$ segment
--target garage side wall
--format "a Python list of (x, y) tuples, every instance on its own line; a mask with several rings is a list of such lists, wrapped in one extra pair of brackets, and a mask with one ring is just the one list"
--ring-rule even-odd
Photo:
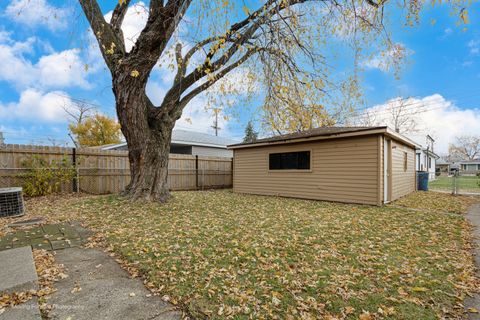
[[(379, 204), (379, 149), (379, 139), (377, 135), (359, 137), (319, 141), (307, 143), (289, 144), (274, 146), (266, 146), (234, 150), (234, 192), (268, 195), (273, 195), (321, 200), (368, 204)], [(311, 171), (305, 172), (290, 170), (283, 170), (271, 171), (268, 166), (269, 153), (290, 152), (295, 151), (311, 151)]]
[(408, 194), (415, 191), (415, 150), (411, 147), (405, 145), (397, 141), (393, 140), (392, 143), (392, 200), (395, 200)]

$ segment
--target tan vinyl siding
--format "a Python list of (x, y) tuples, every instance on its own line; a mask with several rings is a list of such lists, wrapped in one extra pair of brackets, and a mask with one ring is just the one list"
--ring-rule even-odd
[[(415, 150), (412, 148), (396, 141), (392, 141), (392, 199), (390, 200), (395, 200), (412, 192), (415, 190)], [(407, 155), (407, 171), (404, 170), (404, 156), (405, 152)]]
[[(371, 204), (379, 204), (379, 170), (378, 166), (379, 142), (378, 134), (368, 136), (303, 143), (256, 147), (234, 150), (234, 192), (294, 197), (321, 200)], [(311, 150), (311, 170), (307, 172), (301, 172), (293, 170), (285, 171), (269, 171), (268, 164), (269, 153), (300, 151), (307, 151)]]

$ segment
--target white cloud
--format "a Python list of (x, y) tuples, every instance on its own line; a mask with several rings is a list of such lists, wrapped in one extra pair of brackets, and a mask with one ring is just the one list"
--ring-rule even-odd
[(36, 122), (61, 123), (67, 120), (66, 114), (63, 107), (72, 105), (72, 102), (67, 94), (60, 91), (56, 91), (45, 93), (36, 89), (27, 89), (20, 94), (19, 102), (4, 104), (0, 104), (0, 118), (4, 120), (18, 120)]
[[(25, 57), (34, 52), (34, 45), (38, 42), (36, 38), (32, 37), (24, 41), (14, 41), (7, 35), (0, 33), (0, 65), (0, 80), (6, 81), (13, 84), (21, 89), (29, 87), (44, 88), (58, 88), (78, 86), (84, 88), (88, 88), (89, 84), (86, 79), (87, 73), (84, 69), (84, 64), (82, 60), (78, 49), (71, 49), (56, 53), (52, 53), (42, 56), (35, 64)], [(45, 45), (41, 41), (40, 45)]]
[(67, 21), (69, 14), (69, 9), (57, 7), (51, 5), (45, 0), (12, 0), (5, 10), (5, 15), (12, 20), (18, 23), (31, 27), (44, 26), (51, 30), (56, 30), (65, 28), (67, 25)]
[(478, 55), (480, 52), (480, 40), (470, 40), (467, 45), (469, 49), (469, 51), (471, 55)]
[(406, 58), (411, 55), (414, 54), (414, 50), (409, 49), (402, 43), (396, 43), (391, 48), (386, 51), (378, 53), (372, 57), (361, 62), (361, 66), (368, 69), (378, 69), (384, 72), (390, 71), (393, 67)]
[[(144, 2), (141, 1), (136, 3), (128, 8), (126, 13), (122, 25), (122, 30), (124, 35), (126, 51), (130, 51), (134, 45), (141, 31), (145, 26), (148, 19), (148, 11), (147, 7)], [(110, 22), (112, 16), (113, 10), (104, 15), (106, 21)]]
[(84, 69), (84, 64), (80, 58), (78, 49), (71, 49), (56, 53), (55, 53), (42, 57), (35, 66), (44, 87), (60, 87), (79, 86), (84, 88), (89, 87), (89, 83), (85, 80), (86, 72)]
[[(435, 151), (439, 154), (447, 154), (449, 144), (454, 142), (456, 137), (462, 135), (480, 135), (480, 109), (461, 109), (452, 102), (447, 100), (440, 94), (434, 94), (421, 99), (413, 98), (409, 99), (405, 104), (407, 106), (405, 114), (409, 114), (413, 118), (417, 124), (417, 131), (405, 134), (415, 141), (422, 144), (426, 134), (430, 134), (435, 140)], [(375, 117), (375, 125), (387, 125), (393, 127), (390, 118), (390, 111), (395, 100), (393, 99), (384, 104), (375, 106), (368, 109)]]
[(443, 35), (439, 38), (442, 40), (444, 40), (454, 33), (454, 30), (451, 28), (447, 28), (445, 29), (444, 30)]

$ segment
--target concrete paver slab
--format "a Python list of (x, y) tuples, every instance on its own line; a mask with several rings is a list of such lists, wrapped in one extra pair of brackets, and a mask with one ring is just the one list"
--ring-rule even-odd
[(83, 239), (87, 238), (89, 232), (78, 225), (62, 224), (51, 224), (49, 225), (44, 225), (25, 230), (19, 230), (6, 235), (2, 238), (0, 238), (0, 251), (15, 248), (26, 246), (31, 246), (35, 249), (58, 250), (81, 245)]
[(11, 292), (23, 290), (37, 289), (37, 282), (38, 280), (31, 249), (29, 246), (0, 251), (0, 292)]
[[(0, 251), (0, 292), (10, 293), (38, 289), (38, 280), (32, 253), (30, 246)], [(41, 320), (41, 316), (36, 298), (34, 298), (26, 302), (17, 306), (5, 309), (0, 315), (0, 320)]]

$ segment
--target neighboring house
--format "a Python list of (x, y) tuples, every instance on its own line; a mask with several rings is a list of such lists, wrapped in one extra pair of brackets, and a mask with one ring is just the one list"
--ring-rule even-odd
[(253, 143), (242, 143), (228, 146), (234, 151), (234, 168), (233, 192), (292, 197), (363, 204), (381, 205), (406, 195), (416, 190), (415, 150), (418, 145), (396, 131), (384, 127), (324, 127), (307, 131), (261, 139)]
[[(213, 135), (191, 131), (174, 129), (172, 135), (171, 147), (170, 148), (170, 153), (175, 154), (183, 154), (204, 156), (227, 157), (233, 157), (233, 151), (227, 149), (227, 145), (238, 142), (238, 141)], [(128, 150), (126, 142), (117, 144), (101, 146), (98, 149), (105, 150)]]
[(416, 151), (416, 170), (419, 171), (425, 171), (429, 173), (429, 180), (435, 180), (436, 178), (436, 174), (435, 176), (436, 170), (436, 162), (439, 158), (439, 156), (434, 153), (426, 148), (417, 148)]
[(463, 173), (470, 174), (476, 174), (480, 172), (480, 159), (475, 159), (477, 160), (464, 160), (459, 162), (461, 172)]
[(408, 137), (421, 146), (416, 148), (416, 171), (425, 171), (429, 173), (429, 180), (436, 180), (436, 161), (440, 158), (434, 151), (434, 144), (435, 140), (429, 135), (424, 136)]
[(441, 159), (437, 159), (435, 164), (436, 172), (438, 172), (441, 174), (450, 174), (451, 168), (452, 163), (450, 162), (444, 161), (446, 160), (439, 158)]

